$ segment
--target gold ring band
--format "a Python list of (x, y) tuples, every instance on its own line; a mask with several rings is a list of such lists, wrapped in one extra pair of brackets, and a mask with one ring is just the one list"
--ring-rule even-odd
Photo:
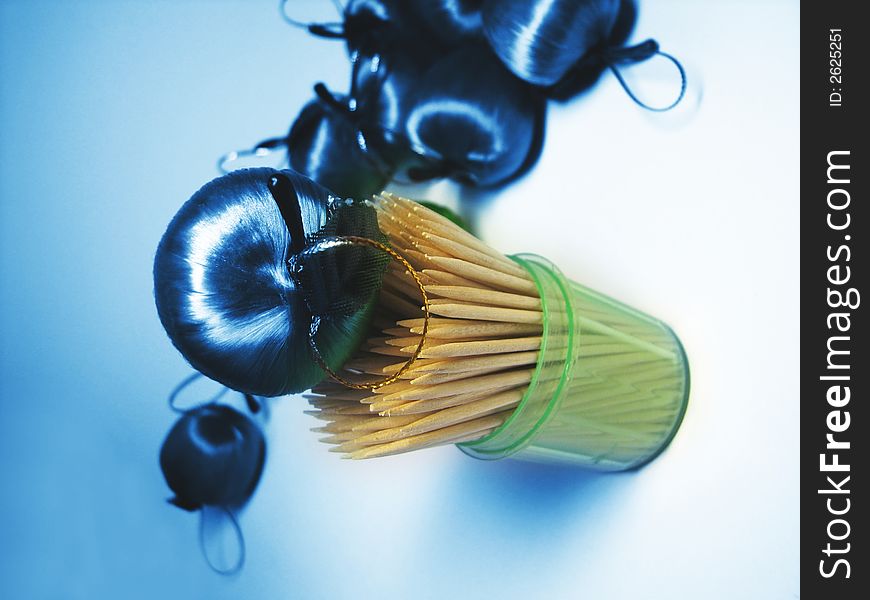
[(423, 304), (424, 319), (420, 341), (408, 361), (394, 374), (380, 381), (364, 383), (354, 383), (347, 380), (333, 371), (326, 363), (317, 347), (315, 339), (316, 329), (312, 327), (309, 334), (309, 343), (315, 359), (318, 364), (330, 377), (349, 388), (361, 390), (375, 390), (397, 381), (412, 365), (418, 358), (422, 352), (428, 331), (430, 316), (430, 309), (428, 297), (420, 275), (408, 261), (394, 250), (382, 243), (368, 238), (353, 236), (336, 236), (323, 239), (322, 242), (338, 242), (343, 244), (352, 245), (356, 244), (369, 246), (383, 251), (404, 266), (419, 288)]

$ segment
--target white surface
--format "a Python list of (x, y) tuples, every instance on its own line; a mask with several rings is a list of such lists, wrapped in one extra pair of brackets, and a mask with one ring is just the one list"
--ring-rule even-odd
[[(692, 370), (691, 403), (680, 433), (663, 456), (636, 474), (606, 475), (506, 461), (476, 462), (450, 447), (368, 462), (341, 461), (318, 443), (298, 397), (277, 402), (268, 428), (269, 452), (264, 479), (242, 519), (249, 561), (241, 576), (227, 581), (209, 572), (197, 552), (194, 518), (162, 503), (167, 493), (156, 467), (157, 448), (172, 419), (161, 398), (188, 371), (161, 331), (150, 298), (150, 262), (160, 234), (179, 203), (212, 175), (216, 155), (285, 130), (320, 78), (341, 90), (347, 68), (341, 45), (313, 38), (282, 24), (271, 1), (254, 2), (58, 5), (14, 4), (3, 9), (7, 24), (30, 32), (20, 47), (5, 47), (3, 61), (20, 67), (4, 96), (4, 196), (39, 163), (64, 175), (61, 183), (40, 180), (31, 204), (3, 198), (6, 242), (37, 251), (71, 283), (82, 273), (114, 294), (97, 296), (87, 286), (69, 285), (68, 314), (46, 308), (46, 322), (29, 313), (47, 302), (37, 283), (26, 283), (5, 300), (20, 312), (4, 317), (4, 338), (25, 344), (4, 354), (4, 390), (18, 392), (13, 376), (28, 377), (35, 401), (19, 407), (9, 431), (38, 426), (66, 449), (24, 453), (7, 472), (33, 494), (22, 500), (4, 490), (3, 531), (17, 541), (3, 579), (24, 597), (468, 598), (790, 598), (798, 595), (799, 139), (798, 4), (789, 2), (644, 2), (633, 40), (654, 36), (689, 68), (692, 97), (679, 114), (657, 116), (636, 108), (609, 75), (585, 97), (550, 109), (546, 145), (536, 169), (478, 209), (481, 237), (504, 252), (532, 251), (554, 260), (569, 276), (669, 322), (685, 344)], [(37, 199), (65, 194), (70, 206), (43, 221), (46, 235), (73, 242), (63, 254), (33, 249), (19, 226), (41, 210)], [(28, 335), (70, 348), (66, 357), (45, 371), (29, 367), (45, 350)], [(452, 195), (455, 187), (441, 183), (430, 196)], [(100, 214), (104, 225), (96, 229), (87, 215)], [(111, 287), (121, 271), (129, 284)]]

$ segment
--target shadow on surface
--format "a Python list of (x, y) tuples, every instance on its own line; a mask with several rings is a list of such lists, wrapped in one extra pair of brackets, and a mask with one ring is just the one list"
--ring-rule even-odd
[[(531, 568), (547, 570), (550, 562), (561, 558), (581, 539), (595, 539), (595, 535), (618, 515), (633, 486), (634, 474), (597, 473), (574, 467), (530, 463), (512, 460), (484, 461), (459, 456), (449, 463), (437, 496), (430, 499), (430, 505), (423, 511), (416, 546), (419, 550), (413, 561), (417, 567), (433, 564), (449, 565), (457, 581), (482, 575), (509, 580), (519, 571)], [(432, 580), (431, 584), (437, 588), (445, 583)]]
[(468, 458), (456, 461), (456, 468), (446, 487), (445, 500), (472, 504), (489, 516), (508, 523), (514, 520), (521, 520), (526, 527), (547, 526), (554, 525), (565, 519), (571, 519), (603, 502), (619, 488), (625, 488), (633, 478), (631, 474), (599, 473), (568, 465), (548, 465), (515, 460), (483, 461)]

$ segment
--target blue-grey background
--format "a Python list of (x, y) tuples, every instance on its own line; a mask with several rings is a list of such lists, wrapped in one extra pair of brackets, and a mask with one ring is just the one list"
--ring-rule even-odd
[[(151, 262), (158, 239), (180, 203), (215, 174), (216, 156), (286, 130), (318, 80), (343, 90), (349, 68), (341, 44), (312, 38), (280, 20), (275, 1), (58, 2), (1, 0), (0, 10), (0, 592), (3, 598), (779, 598), (798, 595), (798, 114), (798, 2), (643, 1), (634, 40), (652, 36), (685, 62), (692, 80), (689, 100), (673, 115), (656, 116), (637, 109), (609, 76), (584, 97), (550, 110), (547, 144), (534, 173), (477, 207), (482, 238), (507, 252), (532, 251), (552, 258), (571, 276), (671, 323), (684, 340), (694, 369), (691, 406), (681, 432), (663, 456), (637, 474), (605, 475), (512, 462), (478, 463), (450, 447), (363, 463), (339, 460), (317, 442), (300, 398), (279, 399), (267, 427), (270, 453), (261, 486), (241, 519), (248, 545), (248, 563), (239, 577), (221, 578), (207, 569), (196, 545), (197, 518), (165, 504), (167, 492), (157, 465), (157, 450), (173, 419), (165, 395), (189, 370), (165, 337), (152, 306)], [(300, 17), (335, 17), (329, 1), (294, 5)], [(457, 187), (441, 184), (413, 193), (455, 203)]]

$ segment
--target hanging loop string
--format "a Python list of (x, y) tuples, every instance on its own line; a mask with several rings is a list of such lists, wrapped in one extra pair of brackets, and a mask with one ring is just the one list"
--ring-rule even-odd
[(270, 155), (278, 151), (277, 148), (286, 147), (286, 138), (282, 137), (276, 137), (261, 141), (252, 148), (244, 150), (234, 150), (226, 153), (219, 158), (217, 162), (218, 171), (222, 174), (227, 174), (234, 169), (229, 165), (241, 159), (249, 157), (262, 158)]
[(313, 316), (309, 333), (309, 343), (313, 356), (320, 367), (332, 378), (347, 387), (360, 390), (375, 390), (397, 381), (413, 364), (419, 357), (422, 352), (428, 333), (430, 317), (430, 306), (428, 296), (419, 273), (404, 257), (388, 246), (380, 242), (367, 238), (355, 236), (337, 236), (324, 239), (306, 249), (304, 253), (317, 252), (341, 245), (361, 245), (373, 247), (382, 251), (401, 264), (411, 276), (419, 289), (423, 305), (424, 319), (419, 343), (410, 357), (400, 369), (392, 375), (379, 381), (363, 383), (357, 383), (351, 382), (339, 375), (329, 367), (316, 344), (316, 337), (321, 321), (320, 316)]
[(227, 516), (234, 531), (238, 543), (239, 551), (239, 555), (236, 563), (227, 569), (223, 569), (215, 565), (211, 559), (206, 549), (205, 538), (205, 523), (206, 519), (205, 514), (206, 507), (200, 508), (200, 517), (199, 538), (200, 548), (204, 558), (209, 567), (215, 572), (224, 576), (230, 576), (239, 572), (242, 568), (244, 564), (246, 555), (246, 550), (243, 533), (234, 514), (227, 507), (213, 507), (222, 510)]
[(195, 372), (180, 382), (173, 390), (170, 394), (168, 401), (170, 409), (176, 413), (183, 414), (200, 407), (215, 403), (218, 400), (229, 391), (229, 388), (222, 386), (220, 391), (215, 394), (212, 398), (208, 400), (187, 408), (180, 408), (176, 405), (176, 401), (180, 393), (195, 381), (203, 376), (200, 372)]
[(605, 61), (610, 64), (631, 64), (643, 61), (650, 58), (661, 50), (657, 41), (653, 39), (649, 39), (636, 45), (627, 47), (610, 48), (601, 53)]
[[(344, 26), (342, 22), (312, 23), (308, 23), (300, 21), (287, 14), (286, 7), (288, 0), (280, 0), (279, 11), (284, 21), (293, 26), (298, 28), (305, 29), (310, 33), (319, 37), (334, 39), (341, 39), (345, 38)], [(344, 7), (336, 0), (332, 2), (341, 16), (344, 11)]]
[(314, 85), (314, 91), (317, 97), (327, 105), (340, 112), (347, 113), (353, 112), (349, 104), (341, 101), (329, 90), (323, 82), (319, 82)]
[(262, 406), (252, 394), (247, 393), (243, 393), (242, 395), (245, 401), (247, 407), (249, 411), (253, 414), (258, 414), (260, 411)]
[[(685, 95), (687, 84), (687, 77), (683, 66), (675, 57), (660, 50), (659, 45), (655, 40), (649, 39), (632, 47), (609, 49), (603, 53), (602, 59), (615, 76), (629, 97), (638, 105), (647, 110), (655, 112), (664, 112), (670, 110), (680, 103)], [(663, 107), (655, 107), (649, 105), (638, 98), (625, 80), (617, 65), (629, 65), (644, 61), (657, 55), (664, 57), (675, 65), (679, 73), (681, 81), (679, 93), (676, 99), (668, 105)]]

